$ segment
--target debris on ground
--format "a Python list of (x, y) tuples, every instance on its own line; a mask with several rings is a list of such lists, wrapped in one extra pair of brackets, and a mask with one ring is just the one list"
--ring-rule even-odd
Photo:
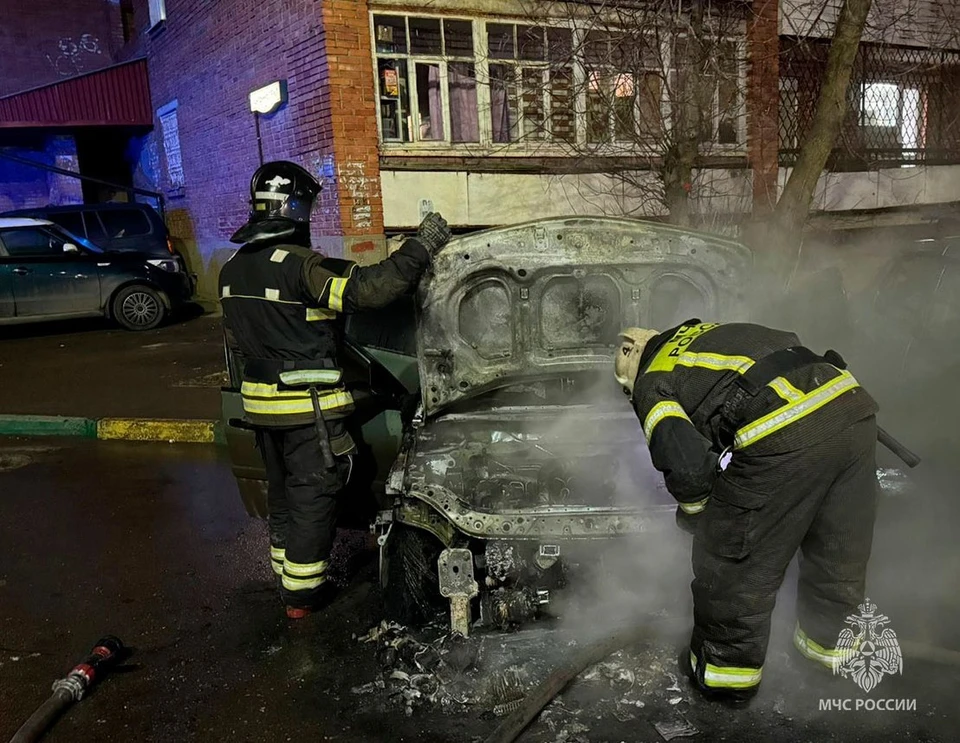
[[(449, 632), (445, 625), (430, 626), (415, 633), (398, 624), (384, 621), (356, 640), (360, 643), (373, 646), (380, 670), (379, 679), (353, 688), (353, 694), (369, 696), (404, 710), (409, 717), (422, 707), (435, 707), (449, 714), (471, 714), (486, 718), (503, 718), (515, 711), (531, 692), (579, 642), (556, 629), (525, 629), (510, 633), (473, 634), (469, 639)], [(535, 743), (581, 743), (590, 729), (584, 721), (606, 718), (628, 723), (644, 720), (652, 709), (658, 709), (670, 719), (656, 729), (666, 739), (695, 735), (698, 731), (676, 714), (675, 706), (688, 700), (672, 667), (663, 665), (663, 659), (673, 656), (671, 646), (651, 642), (647, 647), (619, 651), (583, 672), (564, 694), (546, 706), (530, 735)]]
[(654, 727), (660, 735), (666, 742), (677, 738), (696, 736), (700, 731), (689, 723), (686, 719), (681, 716), (669, 722), (658, 722), (654, 723)]

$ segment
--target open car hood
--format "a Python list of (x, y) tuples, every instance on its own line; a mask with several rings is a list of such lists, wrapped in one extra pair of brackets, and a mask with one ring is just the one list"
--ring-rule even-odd
[(467, 398), (519, 381), (609, 367), (622, 328), (632, 326), (666, 329), (693, 317), (735, 319), (734, 310), (742, 302), (744, 282), (753, 259), (748, 248), (733, 241), (651, 222), (611, 218), (562, 218), (532, 222), (475, 233), (451, 241), (435, 259), (432, 273), (421, 283), (417, 351), (424, 410), (428, 416)]

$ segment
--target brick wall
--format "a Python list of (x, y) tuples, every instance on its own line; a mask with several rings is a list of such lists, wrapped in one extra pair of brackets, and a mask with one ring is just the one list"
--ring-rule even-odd
[(109, 65), (116, 61), (122, 39), (122, 29), (118, 0), (2, 0), (0, 15), (0, 95), (5, 95), (50, 83)]
[(779, 47), (778, 0), (752, 0), (752, 15), (748, 22), (748, 66), (747, 89), (748, 155), (753, 174), (754, 216), (761, 216), (775, 207), (777, 196), (779, 129), (778, 117), (779, 101)]
[(367, 262), (385, 257), (385, 245), (383, 238), (383, 208), (380, 188), (377, 114), (368, 9), (367, 3), (353, 0), (326, 0), (323, 4), (324, 25), (326, 32), (330, 95), (332, 103), (331, 121), (344, 250), (346, 257), (359, 262)]
[[(261, 117), (260, 126), (264, 160), (287, 159), (299, 163), (319, 177), (324, 187), (313, 219), (314, 245), (327, 253), (359, 259), (369, 258), (383, 243), (382, 207), (380, 202), (373, 84), (366, 2), (326, 0), (167, 0), (167, 22), (142, 36), (138, 47), (149, 59), (152, 98), (156, 110), (176, 100), (183, 179), (182, 191), (172, 192), (165, 160), (164, 134), (158, 119), (154, 137), (159, 158), (160, 189), (168, 193), (167, 208), (171, 230), (182, 246), (191, 269), (200, 274), (200, 296), (212, 298), (219, 269), (233, 250), (228, 238), (248, 218), (249, 180), (259, 163), (254, 115), (248, 109), (248, 92), (277, 79), (287, 79), (288, 103), (271, 115)], [(136, 27), (148, 26), (147, 0), (138, 0)]]

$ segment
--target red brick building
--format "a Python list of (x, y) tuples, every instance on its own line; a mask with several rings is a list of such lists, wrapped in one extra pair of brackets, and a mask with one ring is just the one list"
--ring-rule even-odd
[[(318, 248), (364, 262), (382, 257), (386, 236), (413, 229), (426, 209), (440, 209), (458, 229), (467, 230), (543, 216), (598, 213), (660, 216), (666, 207), (655, 195), (662, 154), (655, 132), (670, 131), (681, 36), (658, 36), (650, 61), (644, 53), (627, 62), (614, 41), (617, 19), (590, 15), (592, 3), (542, 4), (516, 0), (435, 0), (425, 8), (400, 0), (80, 0), (46, 32), (35, 17), (53, 13), (52, 0), (16, 1), (20, 37), (32, 32), (60, 50), (60, 37), (83, 39), (88, 27), (105, 51), (88, 59), (66, 43), (66, 59), (27, 79), (49, 51), (10, 68), (22, 72), (4, 78), (8, 62), (0, 60), (0, 76), (13, 91), (50, 81), (70, 64), (107, 65), (142, 56), (149, 67), (152, 132), (139, 138), (126, 134), (126, 176), (133, 185), (162, 193), (169, 224), (209, 299), (219, 266), (231, 254), (230, 235), (247, 218), (248, 180), (261, 159), (291, 159), (312, 170), (325, 184), (313, 229)], [(752, 0), (748, 3), (714, 3), (717, 42), (705, 82), (700, 161), (689, 190), (701, 218), (731, 220), (769, 209), (778, 198), (816, 97), (830, 17), (822, 2)], [(908, 208), (959, 200), (960, 131), (946, 103), (956, 52), (938, 48), (938, 67), (924, 63), (934, 40), (913, 28), (912, 46), (887, 35), (868, 34), (864, 64), (858, 63), (844, 138), (817, 193), (816, 209), (825, 214)], [(255, 117), (248, 104), (251, 91), (280, 81), (287, 99), (273, 112)], [(0, 165), (0, 202), (14, 190)], [(0, 149), (4, 146), (3, 102), (0, 97)], [(76, 146), (80, 132), (55, 146)]]

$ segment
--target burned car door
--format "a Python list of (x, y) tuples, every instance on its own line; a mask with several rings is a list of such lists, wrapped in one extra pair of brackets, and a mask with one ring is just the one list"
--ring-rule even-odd
[[(396, 456), (401, 436), (400, 409), (409, 403), (410, 395), (417, 389), (417, 372), (413, 344), (414, 321), (412, 298), (397, 303), (384, 310), (359, 313), (346, 317), (345, 338), (341, 363), (344, 369), (344, 381), (354, 393), (357, 409), (348, 422), (361, 450), (344, 501), (360, 511), (351, 515), (365, 527), (372, 518), (377, 504), (369, 499), (372, 492), (377, 497), (383, 490), (383, 481)], [(245, 509), (250, 516), (267, 517), (266, 476), (262, 459), (257, 449), (253, 430), (245, 423), (240, 392), (244, 360), (235, 345), (225, 338), (224, 349), (230, 384), (221, 390), (222, 420), (231, 463)]]

